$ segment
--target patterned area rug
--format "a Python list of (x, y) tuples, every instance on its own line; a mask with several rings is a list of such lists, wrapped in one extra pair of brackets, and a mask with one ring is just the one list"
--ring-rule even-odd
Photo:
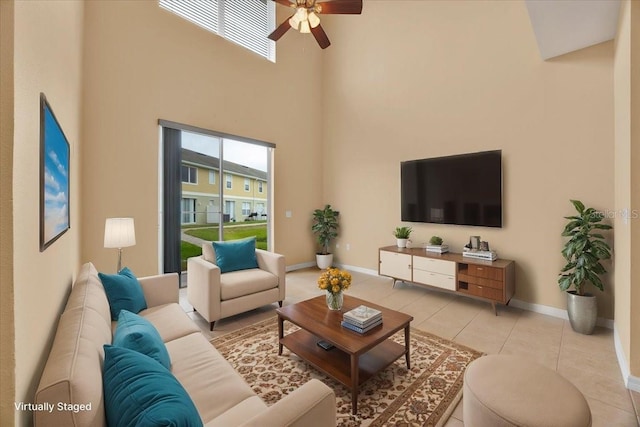
[[(415, 329), (411, 329), (411, 370), (407, 370), (403, 356), (376, 376), (371, 378), (360, 387), (357, 415), (351, 415), (351, 395), (347, 388), (307, 364), (285, 347), (282, 356), (278, 356), (277, 318), (274, 317), (220, 337), (214, 338), (211, 342), (262, 399), (270, 406), (312, 378), (320, 379), (335, 391), (337, 402), (337, 425), (342, 426), (442, 426), (447, 420), (462, 396), (463, 372), (469, 363), (482, 355), (482, 353), (447, 340)], [(404, 346), (404, 333), (400, 332), (391, 338)], [(299, 328), (285, 321), (285, 335)]]

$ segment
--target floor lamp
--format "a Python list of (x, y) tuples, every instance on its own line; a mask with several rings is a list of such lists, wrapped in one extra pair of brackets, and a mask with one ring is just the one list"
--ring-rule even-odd
[(134, 218), (107, 218), (105, 223), (104, 246), (106, 248), (118, 248), (117, 274), (121, 269), (122, 248), (129, 247), (136, 244), (135, 235), (134, 222)]

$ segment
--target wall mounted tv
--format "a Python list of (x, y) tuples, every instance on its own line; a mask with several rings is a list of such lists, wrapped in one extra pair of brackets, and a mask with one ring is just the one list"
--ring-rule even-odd
[(483, 152), (401, 162), (401, 221), (495, 227), (502, 227), (502, 177), (501, 150)]

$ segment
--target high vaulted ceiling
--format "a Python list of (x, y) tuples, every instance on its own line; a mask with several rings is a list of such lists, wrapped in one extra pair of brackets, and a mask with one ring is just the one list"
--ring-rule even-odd
[(615, 37), (618, 21), (620, 6), (620, 0), (525, 0), (542, 59), (548, 59), (603, 42), (611, 40)]

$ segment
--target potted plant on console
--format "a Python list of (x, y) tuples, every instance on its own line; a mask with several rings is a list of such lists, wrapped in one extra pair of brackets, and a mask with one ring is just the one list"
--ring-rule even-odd
[[(577, 215), (565, 217), (568, 221), (561, 235), (570, 238), (565, 244), (562, 253), (566, 263), (558, 279), (559, 288), (567, 293), (567, 307), (569, 319), (573, 330), (583, 334), (591, 334), (595, 327), (597, 316), (597, 303), (595, 295), (585, 292), (586, 284), (591, 283), (603, 292), (604, 288), (600, 275), (607, 272), (600, 261), (611, 257), (611, 248), (604, 240), (604, 236), (596, 230), (611, 230), (611, 225), (601, 223), (603, 217), (601, 213), (592, 208), (585, 208), (584, 204), (577, 200), (570, 200), (577, 211)], [(573, 286), (574, 290), (568, 290)]]
[(412, 227), (403, 226), (401, 227), (396, 227), (395, 231), (393, 233), (397, 240), (397, 247), (400, 248), (406, 248), (407, 246), (407, 242), (409, 238), (412, 231)]
[(328, 203), (323, 209), (316, 209), (313, 214), (312, 232), (316, 235), (317, 241), (321, 249), (316, 255), (317, 266), (321, 269), (326, 269), (332, 266), (333, 262), (333, 254), (329, 252), (331, 241), (338, 236), (338, 220), (339, 212), (332, 209)]

